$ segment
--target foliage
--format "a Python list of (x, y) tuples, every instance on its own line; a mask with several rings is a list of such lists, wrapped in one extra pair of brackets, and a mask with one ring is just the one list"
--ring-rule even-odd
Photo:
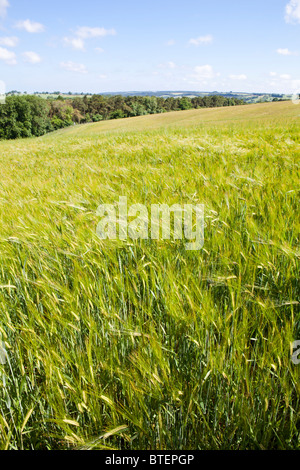
[[(291, 343), (300, 336), (299, 231), (299, 191), (300, 167), (299, 110), (291, 102), (238, 108), (189, 111), (74, 127), (39, 138), (0, 143), (1, 266), (0, 275), (0, 331), (8, 354), (7, 363), (0, 366), (0, 448), (5, 449), (37, 449), (105, 448), (134, 450), (245, 449), (299, 449), (299, 367), (291, 362)], [(127, 195), (129, 205), (141, 202), (149, 208), (152, 203), (205, 203), (205, 246), (200, 252), (187, 252), (182, 241), (100, 241), (96, 235), (98, 204), (117, 202), (119, 195)]]
[(34, 96), (13, 96), (11, 97), (7, 97), (6, 104), (0, 106), (0, 139), (12, 139), (24, 137), (40, 136), (52, 130), (48, 113), (49, 109), (46, 101)]
[(166, 98), (144, 96), (124, 97), (120, 95), (106, 97), (99, 95), (85, 96), (81, 98), (65, 99), (60, 95), (56, 99), (46, 100), (37, 96), (26, 96), (8, 96), (5, 105), (0, 106), (0, 139), (12, 139), (24, 137), (40, 136), (48, 132), (70, 126), (74, 123), (78, 124), (92, 122), (153, 114), (159, 114), (168, 111), (173, 111), (204, 107), (231, 106), (244, 103), (240, 100), (218, 96), (211, 96), (203, 98)]

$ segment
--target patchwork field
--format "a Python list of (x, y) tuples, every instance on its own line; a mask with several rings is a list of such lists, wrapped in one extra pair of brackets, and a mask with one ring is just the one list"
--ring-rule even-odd
[[(292, 343), (300, 338), (300, 252), (299, 248), (300, 154), (300, 107), (287, 102), (187, 111), (75, 126), (37, 139), (0, 142), (0, 330), (7, 354), (5, 364), (0, 365), (0, 449), (65, 449), (69, 448), (156, 449), (300, 449), (299, 393), (300, 366), (292, 362)], [(205, 204), (205, 244), (200, 252), (188, 252), (183, 241), (101, 241), (95, 233), (99, 218), (95, 213), (100, 203), (117, 203), (120, 196), (128, 196), (128, 204)]]

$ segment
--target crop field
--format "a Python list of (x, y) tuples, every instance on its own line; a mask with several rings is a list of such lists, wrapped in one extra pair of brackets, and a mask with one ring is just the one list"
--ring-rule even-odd
[[(300, 338), (300, 216), (300, 108), (289, 101), (224, 108), (186, 111), (74, 126), (39, 138), (0, 142), (0, 338), (3, 343), (0, 370), (0, 449), (126, 449), (130, 450), (219, 449), (300, 449), (300, 366), (292, 362), (293, 343)], [(187, 251), (183, 240), (100, 240), (95, 230), (100, 219), (96, 212), (99, 204), (116, 204), (121, 196), (127, 196), (129, 204), (205, 204), (205, 242), (201, 251)]]

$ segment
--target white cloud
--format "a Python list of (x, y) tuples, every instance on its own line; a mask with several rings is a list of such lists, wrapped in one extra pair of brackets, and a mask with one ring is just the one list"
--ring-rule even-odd
[(99, 79), (103, 80), (107, 78), (107, 75), (103, 74), (100, 74), (99, 77)]
[(291, 51), (287, 48), (279, 48), (278, 50), (277, 48), (277, 52), (280, 56), (281, 55), (287, 56), (298, 55), (297, 52), (293, 52)]
[(209, 79), (213, 78), (217, 75), (214, 72), (213, 67), (210, 65), (205, 65), (203, 66), (198, 66), (194, 68), (195, 73), (194, 78), (198, 79), (196, 80)]
[(32, 20), (27, 19), (27, 20), (17, 22), (16, 24), (16, 28), (24, 30), (28, 32), (29, 33), (40, 33), (44, 31), (45, 29), (44, 25), (41, 24), (41, 23), (30, 21)]
[(104, 51), (105, 50), (99, 47), (98, 47), (94, 49), (96, 50), (95, 51), (98, 53), (103, 53)]
[(299, 79), (297, 80), (292, 80), (292, 83), (291, 81), (293, 91), (299, 93), (300, 95), (300, 81)]
[(75, 33), (75, 37), (71, 38), (69, 37), (65, 37), (64, 40), (65, 45), (71, 46), (73, 49), (78, 50), (85, 51), (85, 40), (91, 38), (95, 38), (104, 37), (110, 35), (115, 35), (116, 31), (113, 29), (98, 28), (88, 27), (78, 27)]
[(243, 74), (239, 74), (241, 75), (230, 75), (229, 78), (233, 80), (241, 80), (239, 81), (247, 80), (247, 75)]
[(190, 39), (189, 44), (197, 46), (205, 44), (208, 44), (212, 42), (213, 40), (213, 36), (211, 35), (205, 35), (207, 36), (202, 36), (194, 39)]
[(167, 41), (165, 45), (171, 47), (169, 46), (174, 46), (175, 44), (175, 40), (171, 39), (172, 40)]
[(1, 37), (0, 40), (0, 45), (8, 47), (16, 47), (19, 41), (20, 40), (16, 37)]
[(290, 1), (286, 6), (286, 14), (285, 18), (286, 22), (290, 23), (294, 23), (296, 22), (300, 23), (300, 0), (290, 0)]
[(277, 73), (275, 72), (270, 72), (270, 76), (272, 77), (276, 77), (277, 75)]
[(68, 62), (61, 62), (60, 66), (64, 69), (68, 71), (85, 74), (87, 73), (86, 66), (82, 64), (75, 63), (71, 61), (66, 61)]
[(7, 10), (7, 9), (10, 5), (8, 1), (9, 0), (0, 0), (0, 17), (4, 18), (6, 14)]
[(0, 60), (3, 60), (6, 64), (10, 65), (14, 65), (17, 63), (16, 59), (16, 55), (14, 52), (10, 51), (5, 48), (0, 47)]
[(175, 69), (177, 67), (175, 63), (171, 61), (164, 63), (159, 65), (158, 67), (161, 69)]
[(274, 74), (271, 81), (267, 83), (270, 91), (273, 89), (274, 92), (278, 92), (288, 94), (292, 94), (296, 91), (299, 92), (300, 90), (300, 80), (298, 79), (294, 79), (288, 74)]
[(104, 37), (110, 35), (116, 35), (116, 31), (114, 29), (110, 29), (110, 30), (104, 28), (90, 27), (79, 27), (76, 32), (76, 36), (77, 36), (83, 39), (100, 37)]
[(41, 62), (41, 57), (36, 53), (31, 51), (27, 51), (22, 54), (24, 58), (25, 62), (31, 63), (32, 64), (36, 64)]
[(216, 73), (211, 65), (205, 65), (201, 66), (198, 66), (194, 67), (193, 72), (192, 74), (188, 75), (182, 80), (191, 84), (199, 86), (201, 83), (201, 86), (205, 86), (209, 85), (213, 86), (217, 86), (217, 82), (212, 82), (212, 80), (218, 77), (220, 77), (220, 73)]
[(167, 67), (168, 68), (172, 69), (176, 68), (176, 64), (174, 62), (170, 61), (169, 62), (168, 61), (166, 65)]
[(65, 37), (64, 40), (65, 45), (68, 45), (72, 47), (73, 49), (78, 50), (84, 51), (85, 49), (85, 47), (83, 39), (78, 37), (73, 38)]

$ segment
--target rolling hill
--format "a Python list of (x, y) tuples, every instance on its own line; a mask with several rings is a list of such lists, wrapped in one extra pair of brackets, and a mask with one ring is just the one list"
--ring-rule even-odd
[[(39, 138), (0, 142), (0, 263), (0, 334), (6, 359), (0, 367), (0, 447), (4, 449), (174, 449), (299, 449), (299, 366), (292, 361), (293, 343), (300, 335), (299, 239), (300, 141), (299, 125), (300, 107), (287, 102), (187, 111), (75, 126)], [(183, 240), (100, 240), (97, 236), (97, 207), (101, 204), (116, 204), (120, 196), (126, 196), (129, 204), (205, 204), (205, 244), (201, 251), (187, 251)]]

